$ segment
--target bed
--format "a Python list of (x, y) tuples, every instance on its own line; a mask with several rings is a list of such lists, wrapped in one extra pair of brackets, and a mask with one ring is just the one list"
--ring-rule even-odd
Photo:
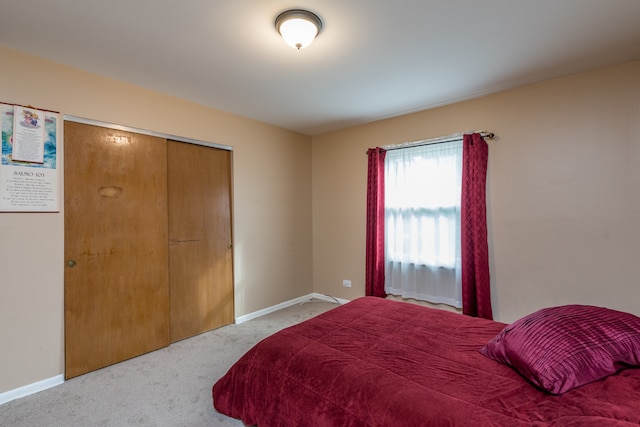
[[(568, 387), (566, 379), (561, 386), (571, 390), (546, 390), (517, 365), (520, 360), (512, 354), (512, 361), (497, 360), (499, 348), (488, 349), (490, 344), (504, 345), (512, 337), (522, 338), (512, 326), (519, 326), (539, 337), (540, 329), (531, 329), (531, 325), (550, 316), (538, 314), (538, 320), (522, 319), (510, 325), (402, 302), (373, 297), (362, 297), (279, 332), (263, 340), (241, 357), (213, 387), (213, 404), (217, 411), (251, 425), (262, 427), (293, 426), (511, 426), (640, 426), (640, 370), (633, 366), (640, 366), (640, 319), (632, 315), (623, 322), (622, 344), (634, 360), (614, 361), (608, 368), (613, 370), (597, 380), (586, 378)], [(584, 366), (584, 352), (568, 348), (570, 355), (554, 354), (565, 359), (576, 357)], [(533, 364), (547, 356), (533, 353)], [(596, 317), (590, 311), (579, 322)], [(560, 318), (561, 330), (567, 329), (565, 320)], [(535, 343), (534, 349), (544, 348), (545, 343)], [(546, 340), (556, 350), (559, 343)], [(521, 347), (522, 342), (515, 340), (511, 343)]]

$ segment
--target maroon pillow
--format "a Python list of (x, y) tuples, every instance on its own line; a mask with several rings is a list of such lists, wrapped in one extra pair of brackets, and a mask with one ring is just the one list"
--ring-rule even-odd
[(562, 394), (574, 388), (606, 377), (631, 366), (640, 366), (640, 318), (630, 314), (600, 307), (580, 305), (568, 305), (556, 307), (545, 308), (524, 317), (507, 326), (479, 351), (486, 356), (513, 368), (533, 384), (553, 394)]

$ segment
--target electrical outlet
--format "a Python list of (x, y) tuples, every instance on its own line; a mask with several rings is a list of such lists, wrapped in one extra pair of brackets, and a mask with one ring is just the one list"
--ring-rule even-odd
[(346, 279), (343, 279), (343, 287), (351, 287), (351, 281)]

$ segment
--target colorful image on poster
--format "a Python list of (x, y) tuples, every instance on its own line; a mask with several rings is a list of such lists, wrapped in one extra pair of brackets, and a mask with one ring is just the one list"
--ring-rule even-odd
[[(17, 166), (23, 165), (31, 167), (52, 169), (56, 169), (57, 149), (56, 142), (57, 118), (56, 114), (45, 114), (44, 121), (45, 132), (44, 133), (44, 159), (43, 163), (32, 163), (12, 160), (11, 156), (13, 149), (14, 117), (14, 108), (12, 105), (0, 104), (0, 113), (2, 117), (2, 157), (1, 164)], [(42, 117), (28, 117), (25, 115), (24, 120), (20, 121), (31, 126), (40, 126), (43, 122)], [(28, 124), (24, 121), (28, 119)]]
[(59, 113), (32, 107), (0, 103), (1, 144), (2, 148), (0, 164), (0, 212), (59, 212), (58, 199), (57, 140), (57, 127), (60, 121)]

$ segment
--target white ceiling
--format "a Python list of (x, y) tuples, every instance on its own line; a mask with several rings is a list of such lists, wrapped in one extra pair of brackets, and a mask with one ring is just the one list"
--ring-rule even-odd
[[(312, 135), (463, 100), (512, 87), (640, 58), (640, 0), (226, 0), (3, 0), (0, 9), (0, 44), (51, 60), (306, 134)], [(324, 30), (310, 47), (297, 51), (284, 43), (273, 26), (275, 16), (289, 8), (307, 8), (323, 18)]]

